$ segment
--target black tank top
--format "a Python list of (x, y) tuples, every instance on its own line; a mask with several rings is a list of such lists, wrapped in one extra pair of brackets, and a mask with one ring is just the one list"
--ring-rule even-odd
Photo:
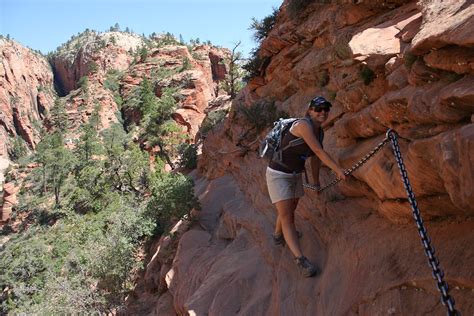
[[(288, 173), (301, 173), (304, 169), (305, 161), (307, 158), (315, 155), (314, 153), (306, 143), (304, 143), (285, 149), (282, 153), (282, 161), (285, 166), (282, 165), (274, 161), (270, 161), (269, 166), (272, 169), (283, 172)], [(288, 131), (283, 137), (281, 147), (283, 148), (288, 145), (290, 141), (300, 138)], [(321, 127), (312, 128), (317, 136), (315, 129), (319, 129), (319, 139), (321, 146), (324, 135), (323, 131)]]

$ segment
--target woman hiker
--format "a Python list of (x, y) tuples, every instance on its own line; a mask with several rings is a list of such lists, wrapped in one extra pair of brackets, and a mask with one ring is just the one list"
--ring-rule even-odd
[(282, 136), (281, 148), (285, 148), (292, 140), (302, 138), (304, 143), (283, 149), (281, 163), (271, 160), (266, 171), (266, 177), (269, 194), (272, 202), (276, 207), (278, 213), (275, 230), (273, 237), (275, 244), (279, 245), (285, 242), (295, 257), (296, 263), (303, 275), (307, 277), (315, 276), (318, 272), (318, 268), (303, 255), (299, 242), (300, 233), (296, 231), (294, 220), (294, 214), (300, 197), (304, 195), (302, 180), (302, 175), (306, 158), (311, 157), (311, 162), (314, 179), (319, 186), (319, 170), (321, 162), (333, 170), (340, 179), (346, 179), (343, 169), (324, 151), (321, 143), (323, 133), (321, 125), (327, 118), (332, 104), (323, 97), (316, 97), (310, 101), (306, 113), (305, 118), (295, 121), (287, 133)]

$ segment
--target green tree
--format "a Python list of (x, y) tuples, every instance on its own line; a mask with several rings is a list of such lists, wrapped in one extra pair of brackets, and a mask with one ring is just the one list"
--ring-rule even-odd
[(129, 143), (128, 136), (119, 124), (115, 124), (111, 127), (103, 132), (104, 145), (106, 154), (106, 158), (104, 166), (105, 176), (107, 180), (114, 189), (121, 192), (130, 192), (138, 195), (148, 186), (148, 173), (149, 167), (148, 158), (145, 152), (141, 151), (137, 144)]
[(83, 76), (78, 80), (77, 85), (79, 87), (84, 91), (87, 91), (89, 86), (89, 80), (87, 76)]
[(192, 67), (191, 63), (188, 57), (184, 57), (183, 60), (183, 62), (181, 68), (180, 67), (179, 72), (181, 72), (191, 69)]
[(240, 41), (233, 47), (230, 58), (231, 59), (227, 60), (229, 67), (229, 71), (226, 75), (221, 85), (224, 90), (232, 97), (230, 98), (234, 98), (237, 94), (244, 86), (243, 80), (244, 72), (240, 64), (243, 60), (241, 51), (236, 51), (241, 42)]
[[(90, 63), (88, 67), (89, 73), (95, 73), (97, 72), (99, 68), (98, 64), (93, 61), (91, 62)], [(105, 45), (102, 46), (105, 47)]]
[(46, 136), (38, 145), (35, 159), (39, 164), (42, 171), (43, 179), (43, 186), (45, 193), (48, 189), (52, 189), (54, 193), (56, 207), (60, 205), (61, 189), (65, 181), (75, 165), (75, 160), (72, 154), (64, 145), (64, 140), (62, 135), (58, 130), (54, 133)]
[(144, 116), (149, 114), (157, 108), (157, 98), (154, 93), (154, 88), (151, 81), (146, 78), (141, 81), (138, 91), (138, 108), (142, 114)]
[(200, 206), (198, 201), (194, 194), (194, 184), (192, 179), (181, 174), (164, 173), (156, 172), (151, 178), (152, 197), (147, 206), (147, 216), (156, 221), (160, 232), (164, 232), (167, 228), (172, 218), (179, 219), (188, 213), (194, 208), (199, 209)]
[(252, 23), (249, 28), (249, 29), (254, 30), (254, 35), (253, 35), (256, 42), (259, 43), (265, 39), (273, 28), (276, 22), (276, 19), (279, 12), (279, 10), (275, 8), (274, 7), (272, 13), (268, 16), (265, 17), (260, 21), (255, 18), (252, 18)]
[(53, 129), (62, 133), (66, 131), (68, 129), (69, 125), (68, 116), (66, 110), (64, 101), (58, 98), (57, 98), (53, 106), (50, 111), (50, 119)]
[(119, 32), (120, 31), (120, 27), (119, 23), (115, 23), (113, 27), (112, 26), (110, 30), (115, 32)]
[(148, 50), (146, 46), (142, 46), (139, 51), (140, 61), (143, 62), (145, 61), (148, 56)]
[(94, 155), (102, 154), (102, 147), (99, 141), (98, 134), (93, 124), (90, 123), (83, 126), (80, 138), (76, 145), (74, 152), (77, 158), (79, 163), (84, 164), (91, 160)]
[(11, 149), (9, 152), (10, 157), (13, 161), (17, 161), (21, 158), (27, 155), (28, 151), (28, 148), (26, 143), (23, 139), (22, 137), (17, 135), (13, 139), (13, 145)]

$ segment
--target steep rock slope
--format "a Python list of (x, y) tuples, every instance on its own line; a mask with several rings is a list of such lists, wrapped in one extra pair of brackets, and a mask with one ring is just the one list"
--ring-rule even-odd
[(10, 184), (3, 188), (4, 178), (4, 173), (10, 164), (12, 157), (20, 154), (16, 151), (22, 150), (33, 149), (40, 140), (40, 129), (48, 111), (54, 103), (55, 93), (53, 86), (53, 74), (47, 59), (38, 53), (26, 48), (12, 40), (0, 38), (0, 193), (2, 197), (0, 201), (0, 221), (10, 215), (12, 206), (16, 203), (15, 193), (19, 190)]
[[(175, 231), (176, 249), (172, 252), (166, 238), (157, 243), (136, 297), (130, 299), (129, 310), (163, 315), (182, 314), (198, 315), (241, 314), (322, 315), (445, 314), (422, 248), (393, 155), (388, 145), (347, 181), (319, 195), (307, 190), (297, 210), (296, 225), (303, 233), (302, 245), (304, 253), (322, 268), (322, 275), (313, 279), (303, 279), (298, 273), (287, 248), (273, 246), (270, 240), (276, 215), (267, 195), (264, 176), (265, 163), (255, 158), (256, 141), (246, 132), (253, 127), (237, 110), (263, 100), (273, 99), (278, 108), (294, 116), (302, 115), (309, 99), (318, 94), (331, 98), (334, 106), (326, 127), (325, 148), (347, 169), (382, 140), (387, 129), (391, 128), (399, 132), (402, 152), (419, 205), (459, 310), (466, 315), (474, 312), (474, 224), (473, 165), (474, 145), (473, 105), (474, 85), (472, 24), (474, 20), (474, 6), (468, 1), (423, 1), (417, 2), (399, 1), (388, 7), (383, 1), (358, 4), (320, 4), (315, 1), (296, 16), (289, 14), (290, 2), (285, 0), (273, 29), (260, 47), (262, 62), (259, 76), (253, 79), (235, 101), (229, 119), (205, 139), (195, 190), (203, 204), (198, 223)], [(334, 177), (324, 168), (321, 182), (327, 183)]]
[(8, 152), (13, 149), (13, 139), (17, 137), (21, 138), (30, 148), (34, 148), (35, 144), (39, 141), (39, 131), (35, 128), (35, 124), (41, 127), (46, 111), (52, 106), (54, 97), (53, 80), (53, 74), (46, 58), (22, 46), (14, 41), (0, 38), (0, 60), (1, 64), (0, 71), (0, 160), (9, 160), (9, 156)]

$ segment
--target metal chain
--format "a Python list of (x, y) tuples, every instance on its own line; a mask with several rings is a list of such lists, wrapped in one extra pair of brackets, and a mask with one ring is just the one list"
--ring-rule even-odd
[[(349, 175), (366, 163), (369, 160), (379, 151), (383, 148), (383, 146), (389, 142), (389, 141), (388, 137), (385, 137), (375, 148), (350, 168), (344, 171), (345, 176)], [(320, 192), (327, 189), (328, 188), (333, 186), (342, 180), (339, 178), (337, 178), (328, 184), (322, 187), (313, 185), (307, 183), (303, 183), (303, 186), (310, 189)]]
[(447, 307), (448, 311), (447, 315), (460, 315), (454, 306), (455, 302), (453, 298), (449, 295), (448, 290), (449, 288), (447, 282), (444, 281), (444, 274), (439, 265), (439, 261), (435, 255), (435, 249), (431, 244), (431, 240), (424, 225), (412, 188), (407, 175), (397, 138), (398, 134), (394, 130), (389, 129), (386, 134), (387, 138), (391, 141), (393, 152), (398, 165), (404, 186), (408, 196), (408, 200), (411, 206), (414, 219), (416, 223), (425, 253), (428, 258), (429, 264), (432, 270), (432, 275), (436, 282), (437, 287), (441, 294), (441, 303)]
[[(389, 129), (386, 134), (385, 138), (370, 152), (353, 166), (344, 172), (345, 175), (349, 175), (359, 168), (377, 153), (386, 144), (390, 141), (391, 142), (394, 155), (399, 168), (403, 183), (408, 196), (408, 200), (411, 206), (414, 219), (427, 257), (431, 268), (433, 277), (436, 282), (437, 287), (441, 294), (441, 303), (447, 307), (448, 311), (447, 315), (452, 316), (460, 315), (458, 311), (454, 308), (455, 302), (453, 297), (449, 295), (449, 288), (447, 283), (444, 279), (444, 273), (440, 267), (439, 261), (435, 255), (435, 250), (431, 243), (431, 238), (429, 237), (420, 213), (405, 167), (398, 142), (398, 134), (394, 131)], [(336, 184), (342, 180), (337, 178), (323, 187), (316, 186), (304, 183), (304, 187), (320, 192)]]

